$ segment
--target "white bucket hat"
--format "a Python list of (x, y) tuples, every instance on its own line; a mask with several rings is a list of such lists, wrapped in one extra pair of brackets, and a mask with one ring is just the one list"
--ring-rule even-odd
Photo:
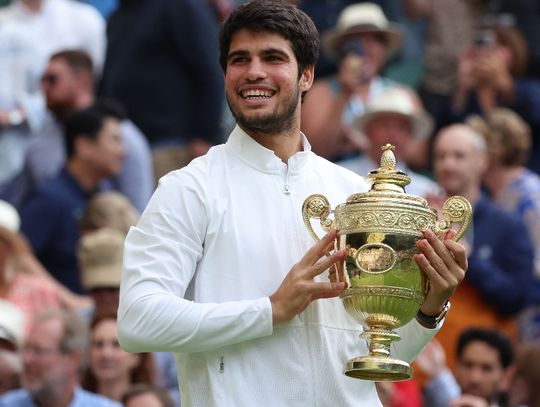
[(18, 213), (16, 209), (12, 205), (5, 201), (0, 200), (0, 227), (2, 227), (13, 233), (18, 233), (20, 226), (20, 218)]
[(335, 27), (326, 31), (322, 35), (321, 45), (324, 53), (335, 59), (339, 59), (340, 55), (340, 48), (345, 40), (357, 34), (368, 33), (376, 33), (380, 34), (384, 37), (387, 48), (386, 55), (386, 60), (401, 47), (403, 35), (399, 25), (389, 22), (382, 10), (377, 4), (369, 3), (360, 3), (358, 4), (353, 4), (343, 9), (339, 16)]
[(434, 126), (433, 120), (427, 112), (423, 111), (421, 107), (415, 105), (411, 96), (407, 91), (399, 87), (395, 87), (385, 91), (370, 103), (367, 104), (365, 114), (355, 121), (354, 126), (365, 133), (365, 129), (368, 123), (372, 121), (376, 117), (387, 114), (395, 114), (405, 117), (411, 121), (413, 125), (413, 137), (420, 139), (425, 139), (430, 136)]

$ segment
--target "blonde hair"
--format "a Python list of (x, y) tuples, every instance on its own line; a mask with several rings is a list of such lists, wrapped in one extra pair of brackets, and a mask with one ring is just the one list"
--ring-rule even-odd
[(102, 228), (107, 227), (118, 230), (125, 235), (127, 235), (129, 228), (137, 223), (140, 214), (129, 201), (125, 196), (118, 192), (112, 191), (108, 191), (99, 193), (93, 196), (86, 207), (80, 221), (79, 225), (83, 233), (96, 230)]

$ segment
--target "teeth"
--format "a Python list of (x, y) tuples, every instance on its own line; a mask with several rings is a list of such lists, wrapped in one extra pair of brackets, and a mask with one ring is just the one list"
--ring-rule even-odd
[(241, 93), (244, 98), (267, 98), (272, 97), (273, 93), (272, 91), (260, 90), (248, 90)]

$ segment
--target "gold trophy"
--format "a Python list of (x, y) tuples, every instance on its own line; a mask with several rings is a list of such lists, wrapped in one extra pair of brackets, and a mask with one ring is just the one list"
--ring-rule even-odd
[(464, 197), (454, 196), (447, 199), (443, 207), (443, 220), (438, 220), (437, 211), (429, 207), (426, 200), (417, 196), (405, 193), (404, 187), (410, 183), (409, 176), (395, 167), (394, 146), (388, 144), (382, 147), (381, 168), (371, 171), (368, 177), (372, 182), (371, 191), (350, 195), (346, 202), (337, 206), (333, 212), (334, 220), (327, 218), (331, 213), (329, 202), (325, 196), (317, 194), (306, 198), (302, 209), (304, 222), (315, 240), (319, 240), (311, 224), (311, 218), (319, 219), (324, 230), (337, 229), (336, 250), (346, 250), (346, 258), (336, 266), (336, 280), (348, 282), (347, 288), (340, 296), (348, 314), (363, 326), (364, 330), (360, 337), (367, 338), (369, 345), (369, 355), (349, 359), (344, 373), (350, 377), (378, 381), (399, 381), (411, 378), (411, 368), (408, 363), (390, 356), (390, 343), (401, 339), (394, 329), (403, 326), (414, 318), (424, 300), (428, 287), (428, 281), (412, 257), (419, 252), (416, 245), (424, 230), (431, 229), (438, 236), (445, 234), (454, 224), (459, 227), (454, 241), (462, 237), (472, 218), (472, 207)]

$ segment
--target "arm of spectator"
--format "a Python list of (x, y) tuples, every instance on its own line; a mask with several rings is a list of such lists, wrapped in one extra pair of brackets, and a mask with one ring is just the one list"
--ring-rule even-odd
[(34, 255), (30, 246), (24, 237), (19, 233), (12, 233), (0, 227), (0, 238), (7, 243), (14, 262), (14, 267), (17, 272), (21, 272), (31, 274), (40, 278), (48, 282), (52, 286), (61, 302), (66, 307), (75, 311), (88, 308), (92, 306), (92, 300), (88, 297), (75, 294), (66, 288), (55, 279), (48, 272)]
[(330, 160), (335, 159), (341, 155), (342, 150), (342, 146), (345, 142), (346, 137), (342, 117), (350, 97), (351, 93), (347, 91), (341, 91), (337, 94), (333, 91), (325, 79), (321, 79), (316, 81), (306, 95), (304, 100), (301, 115), (302, 130), (306, 135), (314, 152), (321, 156)]
[(489, 403), (483, 398), (476, 396), (465, 394), (455, 399), (450, 403), (450, 407), (489, 407)]

